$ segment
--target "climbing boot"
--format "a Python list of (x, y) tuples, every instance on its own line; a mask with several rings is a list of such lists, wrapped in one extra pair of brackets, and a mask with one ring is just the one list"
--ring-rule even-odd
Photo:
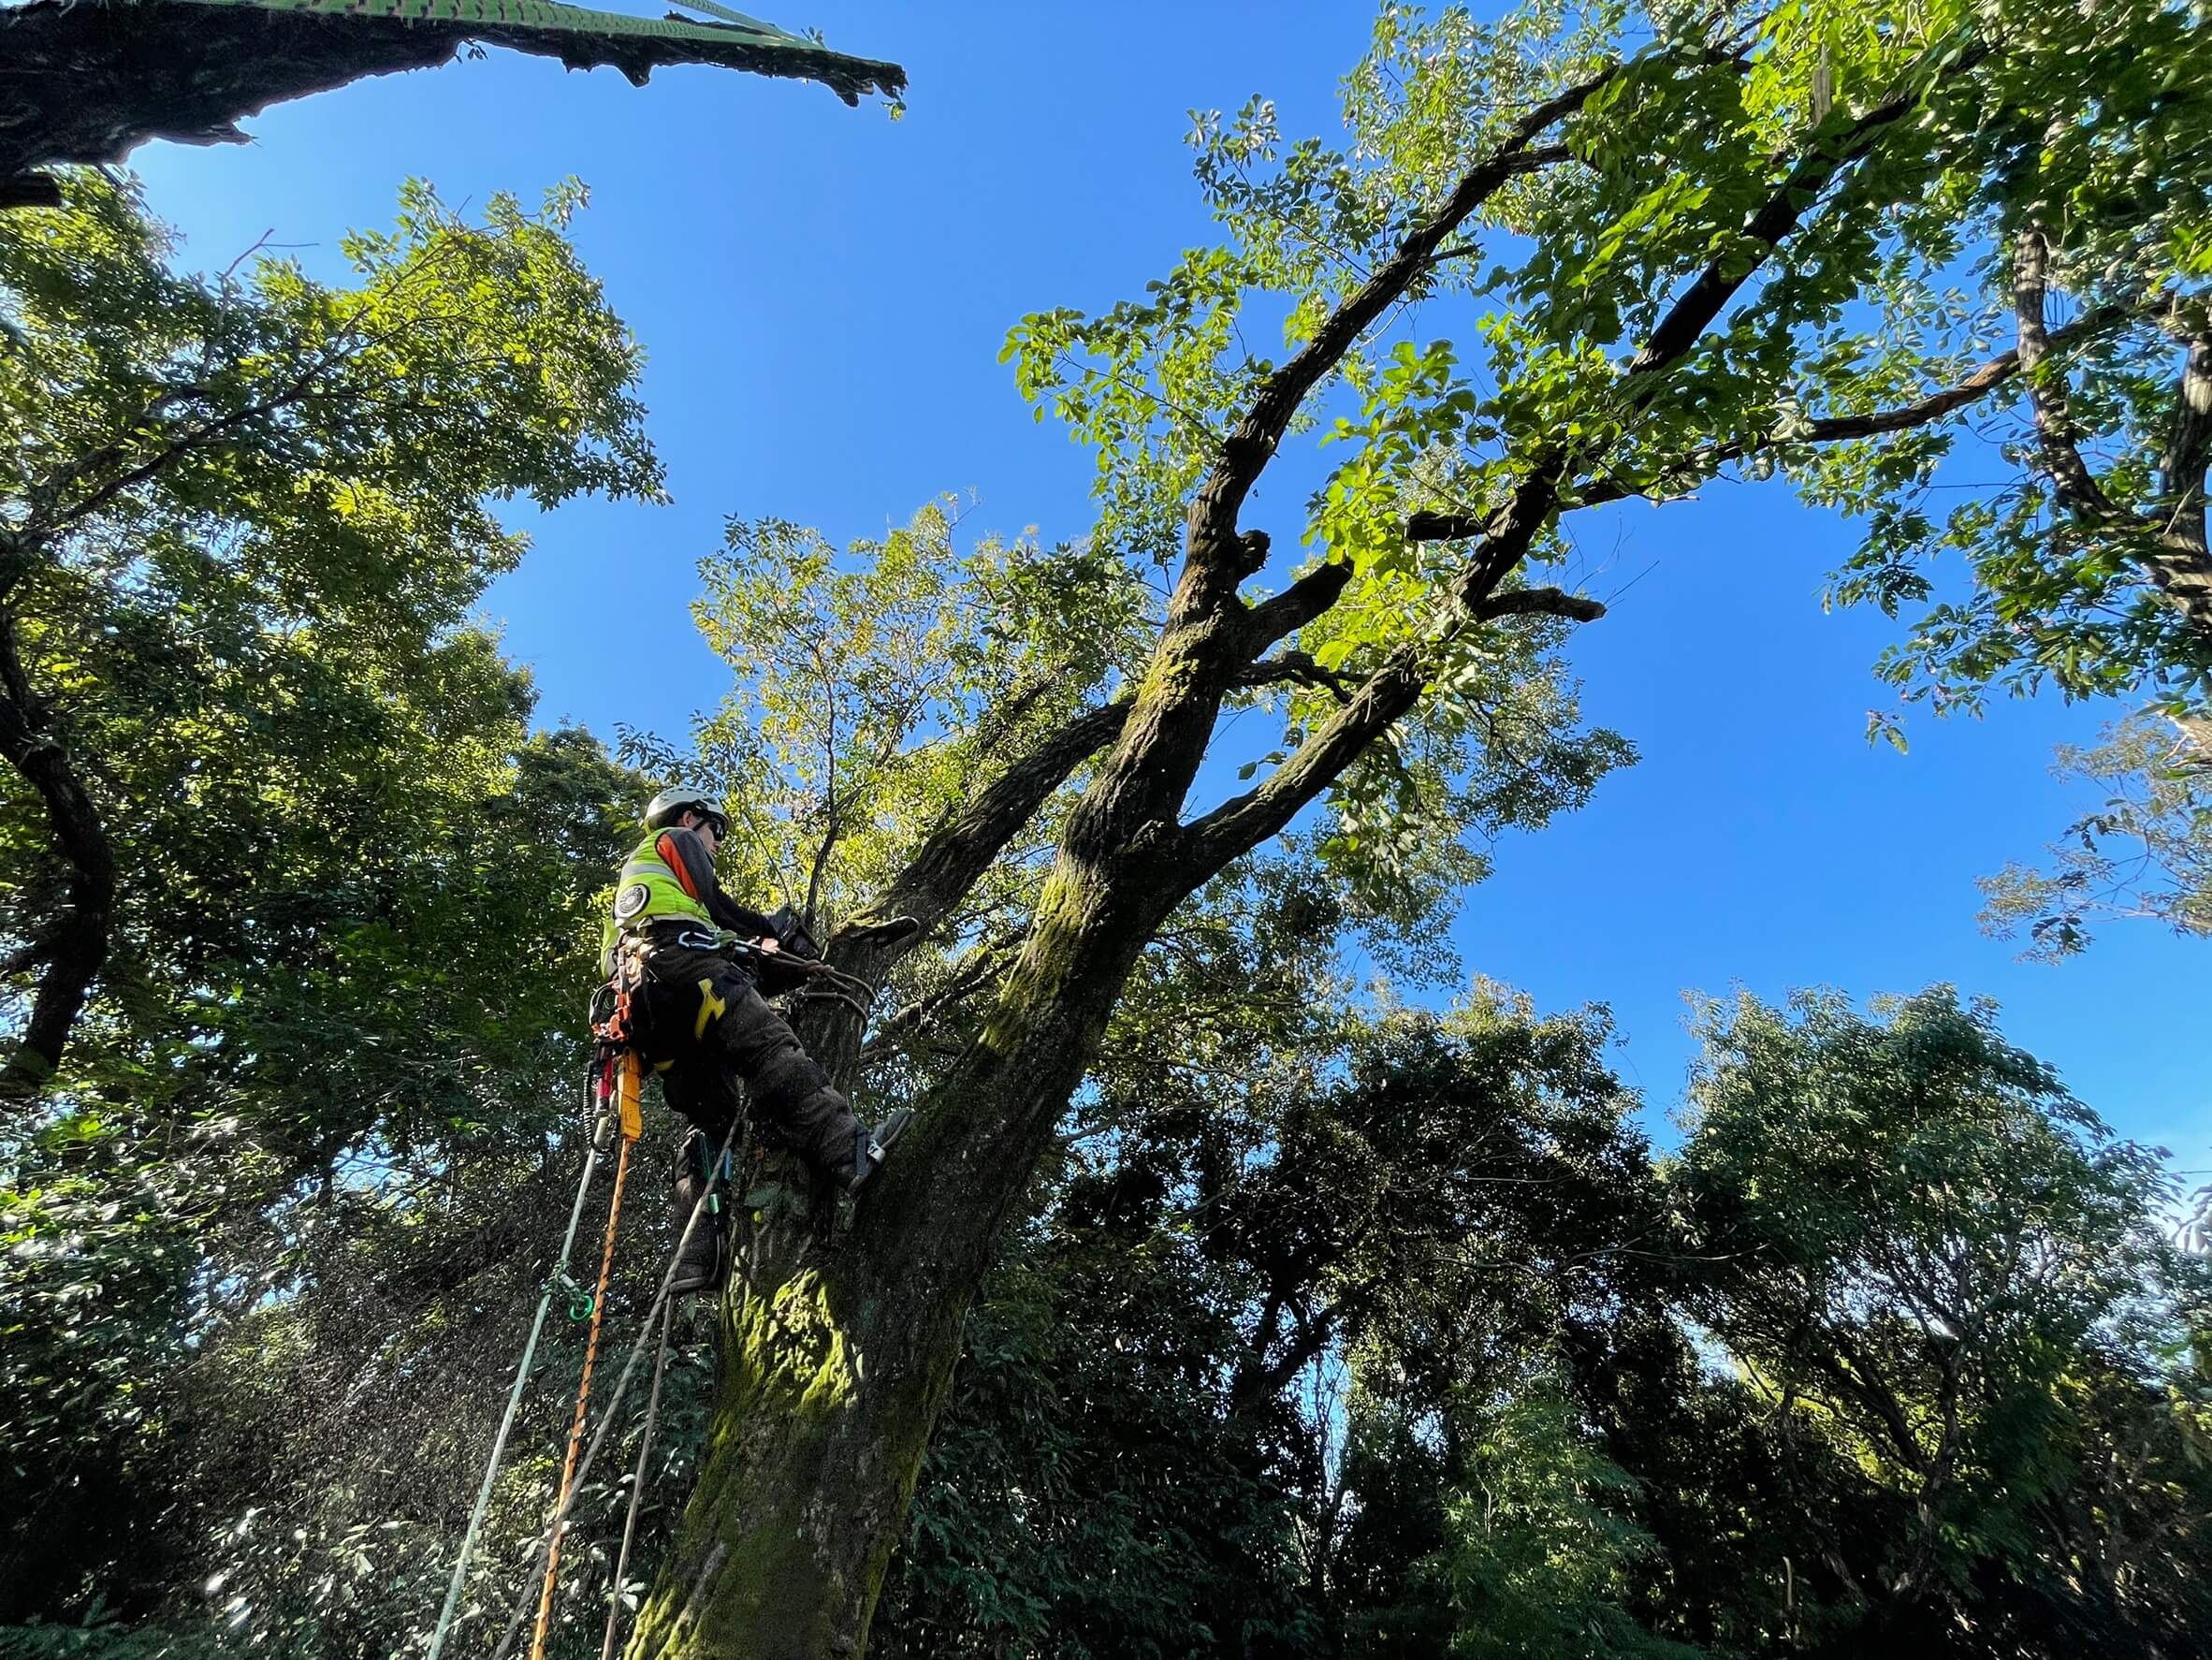
[[(671, 1289), (676, 1296), (716, 1290), (725, 1282), (728, 1268), (725, 1219), (719, 1194), (708, 1198), (683, 1246)], [(672, 1190), (674, 1219), (679, 1237), (703, 1196), (710, 1194), (710, 1180), (688, 1140)]]
[(884, 1161), (891, 1147), (907, 1129), (913, 1117), (912, 1109), (902, 1107), (894, 1111), (882, 1123), (871, 1129), (863, 1125), (857, 1132), (852, 1166), (843, 1184), (848, 1193), (859, 1191)]

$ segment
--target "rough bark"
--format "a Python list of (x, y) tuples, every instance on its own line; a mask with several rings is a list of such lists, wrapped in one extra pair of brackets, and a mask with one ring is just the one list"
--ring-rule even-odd
[[(1227, 694), (1270, 644), (1333, 604), (1348, 574), (1324, 566), (1275, 599), (1250, 605), (1237, 590), (1265, 561), (1265, 539), (1238, 526), (1239, 511), (1302, 400), (1433, 262), (1443, 242), (1506, 181), (1525, 170), (1535, 139), (1576, 111), (1615, 67), (1534, 109), (1291, 359), (1263, 384), (1190, 504), (1184, 566), (1148, 666), (1119, 715), (1093, 779), (1072, 808), (1017, 957), (996, 991), (978, 1038), (925, 1101), (919, 1123), (861, 1204), (855, 1224), (825, 1245), (773, 1189), (761, 1188), (743, 1216), (739, 1268), (722, 1311), (723, 1369), (703, 1477), (628, 1651), (632, 1660), (854, 1656), (864, 1650), (874, 1602), (957, 1357), (962, 1319), (1139, 954), (1176, 905), (1211, 875), (1272, 836), (1419, 698), (1431, 663), (1420, 646), (1396, 651), (1348, 693), (1346, 704), (1258, 788), (1186, 825), (1179, 818)], [(1457, 627), (1518, 614), (1594, 615), (1592, 602), (1504, 585), (1561, 505), (1566, 461), (1539, 449), (1445, 597)], [(1731, 267), (1696, 280), (1629, 371), (1631, 398), (1652, 391), (1750, 274)], [(1899, 112), (1886, 109), (1791, 178), (1751, 225), (1771, 245), (1786, 236), (1826, 179), (1863, 151)], [(880, 922), (961, 881), (989, 837), (924, 851), (932, 872), (863, 919)]]
[(438, 16), (375, 15), (360, 5), (280, 9), (251, 0), (40, 0), (0, 11), (0, 207), (41, 200), (36, 167), (56, 164), (114, 162), (150, 138), (199, 144), (245, 140), (236, 124), (274, 103), (327, 91), (365, 77), (444, 65), (473, 41), (558, 59), (570, 69), (609, 65), (641, 86), (657, 66), (699, 64), (821, 81), (850, 104), (873, 89), (895, 97), (906, 84), (899, 66), (843, 55), (781, 34), (681, 20), (630, 19), (531, 0), (431, 0)]
[(54, 734), (51, 714), (32, 691), (22, 668), (13, 611), (0, 608), (0, 752), (38, 795), (65, 871), (59, 901), (19, 964), (39, 968), (26, 1024), (0, 1073), (0, 1099), (19, 1100), (36, 1096), (60, 1063), (69, 1036), (105, 959), (116, 889), (114, 854), (97, 810), (67, 750)]
[[(2187, 336), (2185, 362), (2176, 383), (2171, 426), (2160, 466), (2166, 537), (2183, 558), (2193, 560), (2203, 589), (2205, 576), (2212, 576), (2212, 544), (2207, 537), (2207, 463), (2212, 460), (2212, 338), (2199, 331)], [(2174, 759), (2196, 767), (2212, 767), (2212, 706), (2202, 706), (2169, 717), (2182, 736)]]
[(2162, 494), (2168, 506), (2164, 533), (2181, 546), (2204, 556), (2207, 549), (2206, 475), (2208, 457), (2212, 457), (2212, 338), (2200, 334), (2188, 338), (2184, 364), (2176, 384), (2170, 430), (2161, 462)]
[(2042, 464), (2061, 508), (2092, 532), (2119, 537), (2164, 602), (2180, 615), (2190, 631), (2212, 651), (2212, 561), (2205, 545), (2204, 509), (2205, 450), (2212, 438), (2212, 351), (2192, 339), (2176, 391), (2176, 407), (2161, 470), (2167, 502), (2155, 517), (2112, 499), (2080, 450), (2080, 434), (2069, 404), (2069, 390), (2045, 317), (2051, 253), (2047, 235), (2033, 226), (2021, 234), (2014, 255), (2014, 296), (2018, 359), (2027, 375)]

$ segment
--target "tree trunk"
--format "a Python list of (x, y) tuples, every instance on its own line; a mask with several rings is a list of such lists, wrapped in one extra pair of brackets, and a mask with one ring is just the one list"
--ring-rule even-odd
[(631, 1660), (809, 1660), (860, 1655), (889, 1559), (900, 1535), (934, 1423), (951, 1384), (968, 1303), (995, 1258), (998, 1238), (1096, 1046), (1113, 1000), (1150, 930), (1128, 917), (1080, 987), (1068, 987), (1012, 1056), (972, 1053), (826, 1245), (784, 1186), (756, 1187), (738, 1221), (737, 1266), (722, 1307), (717, 1402), (700, 1477), (679, 1533), (627, 1650)]
[[(1393, 651), (1355, 696), (1265, 782), (1188, 824), (1180, 818), (1228, 692), (1265, 650), (1333, 605), (1350, 573), (1326, 562), (1270, 600), (1247, 605), (1237, 590), (1266, 562), (1267, 537), (1238, 529), (1240, 509), (1308, 393), (1421, 273), (1444, 239), (1500, 187), (1540, 163), (1532, 139), (1578, 109), (1617, 70), (1611, 65), (1527, 112), (1426, 223), (1259, 390), (1189, 506), (1185, 563), (1146, 672), (1132, 697), (1078, 721), (1013, 766), (929, 841), (863, 925), (907, 914), (933, 929), (1051, 791), (1101, 743), (1113, 746), (1068, 821), (1025, 939), (974, 1043), (924, 1104), (919, 1123), (837, 1238), (825, 1244), (767, 1189), (738, 1221), (738, 1265), (723, 1304), (721, 1376), (699, 1485), (628, 1649), (629, 1660), (857, 1660), (957, 1356), (964, 1317), (1141, 952), (1180, 900), (1286, 824), (1418, 699), (1426, 677), (1419, 651)], [(1454, 592), (1473, 608), (1489, 602), (1555, 503), (1556, 476), (1538, 468)], [(860, 1034), (830, 1012), (802, 1023), (801, 1038), (849, 1087)], [(874, 983), (895, 954), (854, 938), (832, 960)]]
[(1240, 656), (1221, 648), (1224, 623), (1243, 606), (1195, 548), (1149, 670), (1097, 779), (1072, 812), (1023, 948), (976, 1042), (924, 1104), (920, 1122), (827, 1245), (769, 1188), (738, 1217), (738, 1264), (721, 1311), (721, 1375), (699, 1486), (628, 1650), (630, 1660), (843, 1660), (862, 1654), (876, 1599), (958, 1357), (964, 1317), (1064, 1110), (1095, 1054), (1116, 999), (1145, 942), (1201, 876), (1176, 851), (1175, 816)]
[(38, 1095), (58, 1066), (70, 1035), (107, 957), (109, 929), (116, 891), (116, 867), (111, 843), (66, 750), (52, 735), (53, 716), (32, 689), (22, 663), (13, 613), (0, 608), (0, 755), (33, 787), (45, 809), (54, 844), (67, 866), (60, 902), (21, 955), (25, 964), (40, 968), (28, 1019), (0, 1073), (0, 1099), (22, 1099)]

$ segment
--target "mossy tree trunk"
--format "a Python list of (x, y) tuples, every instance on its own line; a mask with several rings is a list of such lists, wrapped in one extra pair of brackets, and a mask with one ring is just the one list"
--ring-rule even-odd
[[(633, 1641), (632, 1656), (857, 1654), (958, 1354), (963, 1317), (996, 1252), (998, 1232), (1045, 1151), (1139, 952), (1194, 881), (1194, 868), (1157, 857), (1158, 825), (1181, 797), (1166, 772), (1144, 763), (1179, 735), (1194, 767), (1233, 661), (1180, 648), (1172, 630), (1137, 697), (1079, 722), (1055, 746), (1065, 764), (1027, 768), (1026, 788), (1002, 791), (997, 811), (966, 823), (968, 857), (945, 860), (941, 844), (924, 852), (936, 876), (895, 887), (897, 913), (932, 921), (960, 896), (980, 868), (1105, 733), (1120, 732), (1104, 775), (1075, 813), (1023, 954), (1000, 987), (983, 1039), (953, 1070), (848, 1228), (825, 1245), (804, 1216), (773, 1208), (741, 1219), (738, 1267), (722, 1310), (720, 1389), (702, 1473), (682, 1533)], [(851, 1068), (855, 1021), (830, 1013), (808, 1034), (818, 1053)], [(842, 968), (876, 970), (898, 948), (832, 949)], [(1197, 710), (1190, 689), (1219, 678)]]
[[(1345, 564), (1323, 561), (1274, 597), (1247, 602), (1238, 589), (1266, 562), (1267, 538), (1238, 524), (1243, 504), (1302, 402), (1376, 322), (1420, 280), (1448, 239), (1510, 179), (1571, 159), (1566, 145), (1541, 141), (1623, 68), (1614, 63), (1527, 110), (1461, 180), (1448, 199), (1255, 392), (1189, 505), (1185, 561), (1148, 667), (1129, 698), (1074, 721), (986, 788), (830, 950), (834, 963), (870, 981), (944, 918), (1030, 815), (1092, 753), (1106, 752), (1069, 819), (1019, 956), (996, 988), (978, 1040), (928, 1097), (919, 1124), (840, 1240), (819, 1244), (795, 1218), (748, 1219), (723, 1315), (722, 1374), (701, 1482), (633, 1638), (629, 1660), (799, 1660), (857, 1656), (959, 1351), (961, 1322), (1141, 952), (1182, 898), (1282, 829), (1419, 702), (1454, 637), (1518, 614), (1591, 620), (1603, 607), (1556, 590), (1506, 587), (1562, 507), (1607, 499), (1542, 432), (1520, 444), (1519, 485), (1478, 521), (1409, 521), (1407, 539), (1465, 541), (1465, 555), (1435, 592), (1433, 625), (1388, 653), (1254, 788), (1187, 822), (1183, 809), (1230, 689), (1271, 679), (1311, 679), (1313, 664), (1275, 647), (1334, 605), (1351, 576)], [(1626, 409), (1643, 408), (1832, 180), (1914, 107), (1899, 97), (1808, 148), (1746, 220), (1741, 239), (1679, 292), (1620, 378)], [(823, 1001), (801, 1027), (809, 1047), (849, 1083), (860, 1045), (857, 1015)], [(920, 927), (898, 940), (871, 926), (900, 915)]]
[[(1273, 598), (1247, 603), (1237, 590), (1266, 561), (1267, 538), (1238, 529), (1241, 505), (1304, 398), (1414, 280), (1435, 249), (1501, 182), (1525, 169), (1528, 145), (1588, 97), (1587, 84), (1535, 110), (1431, 221), (1257, 395), (1190, 507), (1185, 563), (1149, 666), (1131, 696), (1070, 724), (986, 789), (829, 952), (839, 968), (875, 981), (902, 950), (939, 923), (1041, 803), (1090, 755), (1108, 750), (1070, 815), (1020, 954), (996, 990), (980, 1039), (924, 1103), (921, 1119), (842, 1235), (825, 1245), (794, 1216), (743, 1217), (737, 1269), (722, 1311), (720, 1386), (699, 1484), (629, 1648), (630, 1660), (779, 1660), (858, 1655), (959, 1350), (962, 1320), (1141, 952), (1184, 896), (1278, 831), (1416, 702), (1424, 684), (1424, 660), (1410, 648), (1372, 677), (1292, 759), (1254, 790), (1187, 823), (1181, 815), (1230, 689), (1294, 673), (1271, 648), (1335, 604), (1350, 572), (1325, 562)], [(1586, 618), (1597, 608), (1550, 590), (1489, 599), (1544, 517), (1536, 510), (1506, 526), (1461, 601), (1470, 619), (1533, 609)], [(856, 1016), (822, 1002), (801, 1027), (809, 1047), (849, 1083), (860, 1039)], [(888, 944), (866, 925), (912, 916), (921, 932)]]

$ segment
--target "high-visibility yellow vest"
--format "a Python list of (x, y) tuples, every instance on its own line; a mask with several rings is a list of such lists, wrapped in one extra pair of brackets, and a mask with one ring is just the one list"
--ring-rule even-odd
[(611, 963), (612, 949), (620, 930), (663, 917), (677, 917), (694, 920), (711, 928), (713, 925), (704, 903), (689, 895), (676, 870), (661, 855), (658, 845), (662, 831), (654, 830), (630, 853), (618, 877), (611, 911), (603, 927), (603, 962)]

